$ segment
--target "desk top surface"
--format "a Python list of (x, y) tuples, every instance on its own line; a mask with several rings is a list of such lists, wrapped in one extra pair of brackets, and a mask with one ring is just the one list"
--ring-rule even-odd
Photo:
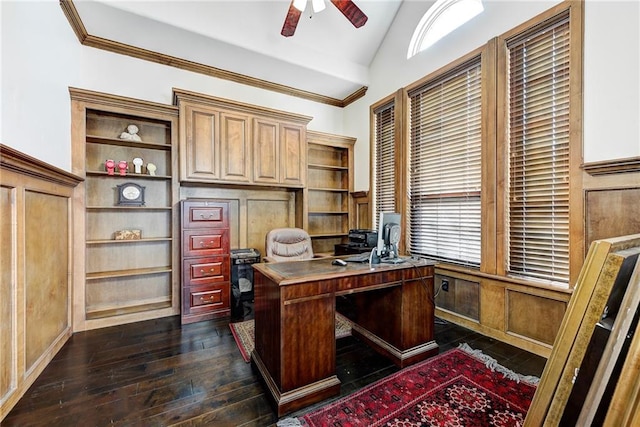
[(253, 267), (277, 282), (290, 281), (297, 281), (303, 279), (328, 279), (354, 275), (360, 275), (386, 271), (417, 267), (435, 266), (435, 261), (420, 259), (407, 259), (404, 263), (394, 264), (383, 263), (372, 265), (365, 263), (356, 263), (350, 262), (345, 266), (333, 265), (332, 262), (335, 258), (330, 256), (329, 258), (317, 258), (312, 260), (268, 263), (253, 264)]

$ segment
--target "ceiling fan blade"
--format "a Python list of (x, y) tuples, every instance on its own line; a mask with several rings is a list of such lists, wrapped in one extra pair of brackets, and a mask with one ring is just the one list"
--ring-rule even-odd
[(294, 35), (298, 22), (302, 14), (303, 13), (293, 6), (293, 0), (291, 3), (281, 31), (281, 34), (286, 37), (290, 37), (290, 36)]
[(356, 28), (363, 26), (367, 21), (368, 17), (361, 11), (359, 7), (354, 4), (352, 0), (330, 0), (342, 13)]

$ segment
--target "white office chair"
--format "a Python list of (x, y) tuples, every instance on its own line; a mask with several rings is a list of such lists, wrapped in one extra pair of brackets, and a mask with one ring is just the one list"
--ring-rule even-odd
[(266, 262), (276, 262), (300, 260), (312, 259), (314, 256), (311, 239), (309, 235), (305, 230), (298, 228), (279, 228), (271, 230), (267, 233), (265, 243), (265, 249), (266, 253), (263, 259)]

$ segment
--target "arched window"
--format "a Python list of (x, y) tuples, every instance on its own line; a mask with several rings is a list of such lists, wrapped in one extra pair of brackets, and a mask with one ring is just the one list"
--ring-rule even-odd
[(421, 20), (415, 30), (410, 43), (407, 55), (407, 59), (428, 48), (438, 40), (462, 25), (483, 11), (482, 0), (439, 0), (430, 7)]

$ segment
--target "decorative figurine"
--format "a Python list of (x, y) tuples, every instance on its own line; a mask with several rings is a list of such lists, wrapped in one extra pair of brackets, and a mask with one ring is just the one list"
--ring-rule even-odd
[(140, 240), (142, 237), (142, 231), (138, 229), (132, 229), (130, 230), (119, 230), (114, 233), (114, 239), (117, 240)]
[(126, 175), (126, 173), (128, 166), (127, 162), (123, 160), (122, 160), (118, 162), (118, 164), (119, 174), (122, 176)]
[(135, 157), (132, 162), (134, 165), (134, 172), (137, 174), (141, 174), (142, 172), (143, 159), (138, 157)]
[(127, 130), (126, 132), (122, 132), (120, 136), (120, 139), (136, 141), (141, 141), (141, 137), (138, 134), (139, 129), (136, 125), (132, 124), (131, 124), (127, 126)]
[(105, 168), (109, 176), (110, 175), (114, 175), (115, 165), (115, 164), (114, 160), (110, 159), (109, 159), (105, 161)]
[(155, 164), (151, 163), (148, 163), (146, 168), (149, 175), (155, 176), (157, 168)]

